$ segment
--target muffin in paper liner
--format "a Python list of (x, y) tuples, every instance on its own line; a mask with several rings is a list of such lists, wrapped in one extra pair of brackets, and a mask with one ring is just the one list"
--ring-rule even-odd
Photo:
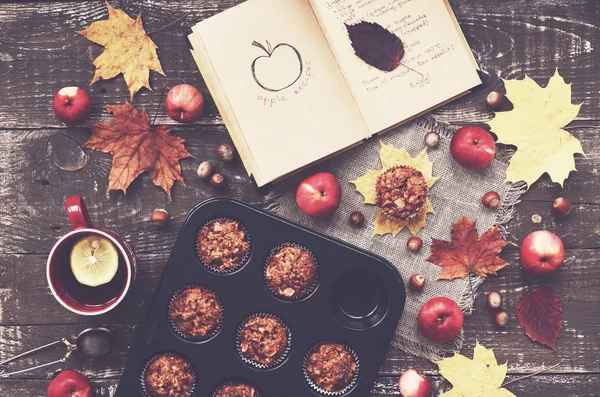
[[(251, 237), (245, 225), (241, 222), (233, 218), (227, 217), (215, 217), (206, 222), (198, 231), (196, 237), (196, 255), (201, 264), (208, 270), (214, 273), (221, 274), (230, 274), (237, 271), (247, 264), (252, 247)], [(238, 224), (239, 229), (245, 233), (244, 240), (248, 243), (248, 247), (244, 255), (236, 266), (226, 269), (219, 269), (210, 264), (205, 262), (200, 251), (200, 236), (204, 228), (210, 226), (217, 221), (226, 222), (234, 222)]]
[[(272, 249), (269, 254), (265, 262), (263, 269), (263, 280), (268, 290), (276, 297), (280, 299), (292, 302), (303, 299), (311, 295), (315, 291), (320, 279), (320, 266), (312, 251), (304, 246), (290, 242), (286, 242)], [(269, 263), (273, 256), (286, 247), (295, 247), (303, 250), (310, 255), (314, 262), (316, 267), (315, 273), (315, 278), (305, 292), (289, 297), (282, 294), (272, 288), (267, 279), (267, 272)]]
[(228, 379), (219, 383), (215, 388), (212, 393), (212, 397), (218, 397), (217, 393), (219, 390), (221, 388), (228, 385), (232, 385), (242, 383), (247, 385), (253, 388), (255, 392), (254, 396), (252, 397), (263, 397), (262, 393), (261, 392), (257, 386), (252, 382), (246, 379), (242, 378), (231, 378), (233, 379)]
[[(200, 284), (187, 284), (176, 291), (171, 298), (167, 312), (167, 314), (171, 328), (178, 336), (187, 341), (192, 342), (203, 342), (211, 339), (217, 335), (223, 326), (224, 320), (224, 311), (223, 304), (218, 294), (212, 289)], [(220, 307), (220, 320), (214, 328), (204, 336), (195, 336), (187, 334), (179, 329), (176, 323), (171, 317), (171, 308), (176, 298), (184, 291), (191, 288), (203, 288), (213, 293)]]
[[(303, 372), (305, 380), (312, 389), (318, 393), (325, 396), (343, 396), (351, 391), (357, 383), (360, 371), (360, 363), (356, 352), (345, 343), (334, 340), (325, 340), (316, 344), (308, 350), (304, 358), (303, 365)], [(331, 391), (326, 390), (316, 384), (311, 377), (307, 369), (307, 361), (310, 355), (316, 351), (321, 345), (332, 344), (341, 345), (345, 350), (351, 354), (353, 359), (356, 364), (356, 370), (348, 385), (339, 390)]]
[(180, 354), (171, 352), (162, 353), (156, 354), (149, 359), (146, 363), (141, 373), (141, 377), (140, 379), (142, 391), (145, 397), (163, 397), (149, 392), (146, 382), (146, 375), (149, 367), (153, 362), (161, 357), (167, 356), (179, 358), (189, 365), (191, 371), (193, 376), (193, 384), (189, 392), (189, 393), (180, 396), (175, 394), (168, 394), (168, 396), (187, 397), (191, 397), (194, 393), (196, 388), (197, 374), (195, 369), (192, 363), (186, 358)]
[[(292, 336), (291, 331), (287, 325), (277, 316), (269, 313), (259, 312), (252, 315), (244, 319), (238, 328), (236, 339), (236, 348), (239, 356), (244, 363), (256, 369), (270, 369), (281, 365), (287, 358), (291, 350)], [(287, 335), (287, 342), (284, 350), (271, 364), (263, 364), (246, 357), (242, 351), (240, 337), (245, 325), (251, 320), (258, 317), (265, 317), (275, 319), (284, 329)]]

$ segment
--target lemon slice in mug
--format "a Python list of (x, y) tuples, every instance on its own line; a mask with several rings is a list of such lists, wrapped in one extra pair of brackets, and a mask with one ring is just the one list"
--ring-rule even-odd
[(115, 247), (108, 239), (97, 236), (88, 236), (80, 239), (72, 248), (70, 258), (70, 264), (73, 274), (79, 283), (92, 287), (96, 287), (107, 283), (111, 281), (117, 273), (119, 262), (118, 253)]

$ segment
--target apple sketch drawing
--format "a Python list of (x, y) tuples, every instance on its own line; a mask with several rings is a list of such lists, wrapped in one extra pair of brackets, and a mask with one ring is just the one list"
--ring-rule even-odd
[(278, 44), (274, 47), (266, 40), (267, 47), (255, 41), (251, 44), (261, 49), (265, 54), (258, 56), (253, 62), (251, 66), (253, 78), (262, 89), (273, 92), (277, 92), (285, 89), (291, 86), (299, 80), (303, 71), (303, 64), (301, 55), (299, 51), (291, 45), (284, 43)]

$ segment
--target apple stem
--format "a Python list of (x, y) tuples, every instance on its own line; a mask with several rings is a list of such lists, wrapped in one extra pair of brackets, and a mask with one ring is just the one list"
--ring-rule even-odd
[[(267, 53), (269, 55), (271, 55), (271, 52), (260, 43), (256, 41), (253, 41), (252, 45), (257, 47), (261, 49)], [(267, 43), (268, 45), (268, 40)], [(269, 46), (270, 48), (270, 45)]]
[(408, 66), (400, 61), (400, 65), (401, 65), (409, 70), (414, 72), (420, 75), (421, 76), (421, 80), (425, 79), (425, 76), (421, 73), (414, 69)]
[(564, 360), (561, 360), (561, 361), (554, 365), (549, 367), (526, 375), (515, 379), (513, 379), (502, 384), (502, 388), (509, 384), (518, 381), (537, 375), (541, 373), (546, 372), (557, 367), (562, 364)]
[(68, 99), (65, 99), (65, 104), (66, 106), (70, 106), (72, 103), (71, 99), (70, 98), (66, 98)]
[(489, 334), (480, 317), (478, 313), (478, 311), (475, 307), (475, 296), (472, 284), (472, 280), (471, 278), (472, 274), (470, 272), (468, 276), (469, 280), (469, 284), (473, 301), (473, 309), (475, 312), (477, 318), (481, 325), (483, 329), (486, 334)]

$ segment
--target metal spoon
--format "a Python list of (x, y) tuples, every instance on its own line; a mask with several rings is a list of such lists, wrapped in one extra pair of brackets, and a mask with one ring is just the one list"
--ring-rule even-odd
[[(59, 363), (64, 363), (75, 350), (81, 349), (87, 355), (93, 357), (105, 356), (110, 350), (114, 341), (114, 335), (109, 329), (100, 327), (93, 327), (83, 330), (78, 336), (75, 344), (71, 343), (65, 337), (59, 340), (37, 348), (26, 352), (11, 358), (0, 363), (0, 376), (4, 377), (34, 370)], [(6, 373), (6, 364), (26, 356), (60, 344), (66, 345), (67, 351), (64, 357), (58, 360), (40, 365), (30, 368), (12, 372)]]

